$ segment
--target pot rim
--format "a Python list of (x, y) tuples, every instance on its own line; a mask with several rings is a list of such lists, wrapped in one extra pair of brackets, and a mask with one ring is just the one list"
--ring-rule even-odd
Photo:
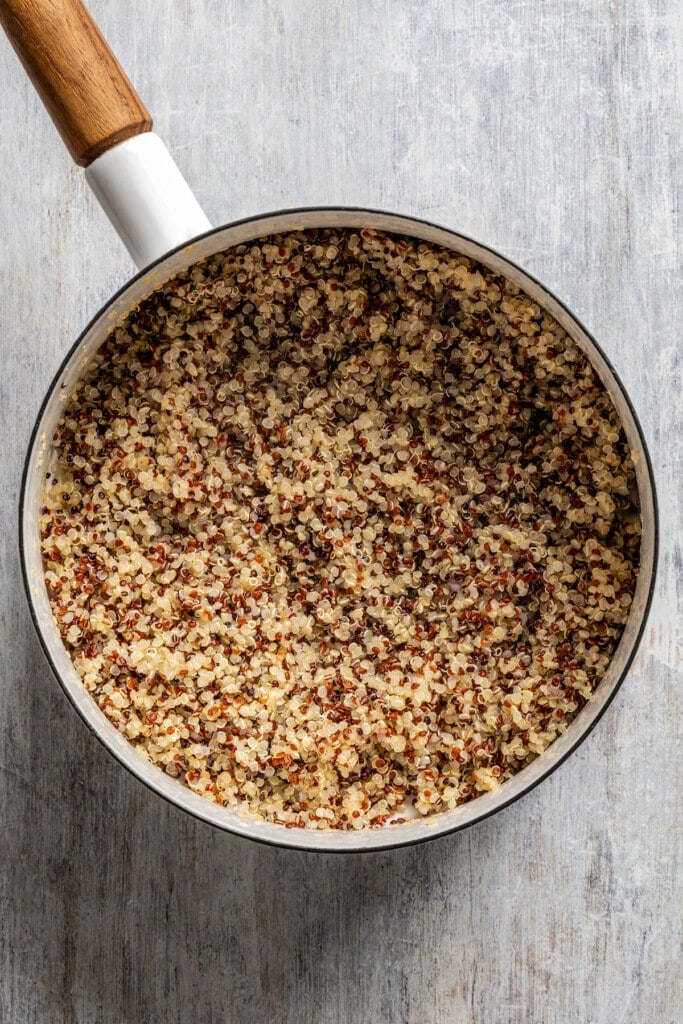
[[(533, 275), (496, 250), (458, 231), (421, 218), (379, 209), (354, 206), (316, 206), (291, 208), (244, 217), (213, 228), (170, 250), (126, 281), (89, 321), (63, 358), (41, 402), (31, 434), (24, 461), (19, 498), (19, 546), (22, 577), (32, 621), (48, 663), (68, 700), (84, 723), (108, 752), (148, 789), (187, 813), (217, 829), (267, 845), (308, 852), (329, 853), (380, 852), (401, 847), (408, 847), (463, 831), (509, 806), (534, 789), (562, 765), (593, 731), (624, 682), (641, 642), (652, 602), (658, 567), (659, 539), (659, 512), (653, 467), (643, 430), (627, 391), (611, 363), (593, 336), (563, 301)], [(280, 831), (274, 836), (255, 834), (238, 826), (240, 821), (249, 822), (246, 815), (235, 815), (236, 821), (219, 822), (208, 816), (208, 811), (216, 805), (193, 793), (179, 781), (168, 779), (158, 768), (159, 785), (145, 775), (142, 767), (153, 768), (126, 739), (125, 744), (141, 763), (131, 763), (84, 714), (56, 663), (51, 642), (44, 634), (34, 599), (25, 537), (27, 497), (29, 474), (38, 455), (39, 432), (50, 400), (60, 386), (62, 376), (88, 336), (133, 285), (153, 275), (152, 291), (169, 278), (154, 274), (176, 255), (186, 252), (184, 265), (188, 267), (208, 254), (193, 256), (200, 242), (222, 233), (265, 220), (316, 214), (360, 215), (391, 218), (446, 234), (456, 243), (460, 241), (505, 264), (544, 292), (566, 315), (603, 360), (629, 410), (640, 444), (652, 506), (652, 562), (649, 583), (638, 624), (620, 674), (603, 700), (602, 705), (583, 729), (577, 728), (576, 735), (559, 757), (549, 759), (549, 764), (517, 792), (505, 793), (506, 785), (521, 778), (553, 749), (560, 739), (555, 740), (546, 751), (490, 795), (499, 797), (491, 807), (483, 794), (459, 807), (474, 809), (467, 820), (439, 827), (439, 819), (454, 812), (440, 812), (423, 820), (433, 827), (425, 827), (423, 835), (401, 838), (401, 825), (366, 828), (355, 831), (299, 829), (268, 823), (269, 829)], [(362, 837), (378, 836), (386, 830), (386, 840), (365, 845)], [(162, 779), (174, 783), (178, 794), (160, 788)], [(316, 845), (297, 841), (304, 833), (318, 838)], [(87, 695), (103, 721), (108, 722), (92, 698)], [(194, 804), (195, 800), (207, 805), (207, 814)], [(270, 231), (251, 236), (252, 240), (269, 236)], [(571, 723), (579, 723), (586, 705)], [(340, 845), (341, 837), (347, 837), (344, 846)], [(410, 233), (397, 228), (395, 233)]]

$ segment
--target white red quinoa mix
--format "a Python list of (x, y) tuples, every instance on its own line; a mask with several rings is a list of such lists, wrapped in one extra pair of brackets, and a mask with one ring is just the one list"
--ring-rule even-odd
[(108, 718), (147, 759), (206, 798), (291, 827), (357, 829), (447, 809), (494, 788), (541, 754), (589, 699), (604, 673), (628, 615), (634, 588), (640, 536), (631, 457), (611, 401), (583, 353), (550, 316), (510, 282), (466, 258), (423, 242), (377, 232), (324, 229), (267, 238), (206, 259), (150, 295), (114, 330), (71, 395), (55, 435), (56, 460), (45, 486), (41, 533), (45, 575), (54, 616), (81, 680)]

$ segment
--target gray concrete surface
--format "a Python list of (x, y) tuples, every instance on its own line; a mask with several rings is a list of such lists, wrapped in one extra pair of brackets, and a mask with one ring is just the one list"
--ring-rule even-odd
[(680, 175), (680, 6), (673, 0), (467, 0), (463, 3), (343, 0), (141, 0), (92, 0), (91, 8), (156, 118), (158, 127), (215, 223), (286, 206), (342, 203), (404, 211), (455, 227), (498, 248), (555, 288), (599, 339), (632, 396), (653, 451), (662, 505), (663, 546), (657, 595), (641, 651), (618, 697), (586, 744), (552, 778), (516, 805), (468, 832), (416, 849), (341, 859), (260, 848), (197, 824), (143, 789), (86, 733), (51, 676), (32, 628), (20, 581), (17, 545), (17, 500), (23, 456), (42, 395), (74, 336), (131, 271), (127, 257), (66, 154), (7, 43), (0, 38), (0, 390), (0, 651), (0, 815), (0, 1023), (5, 1024), (586, 1024), (675, 1024), (680, 1002), (680, 703), (681, 480), (680, 257), (675, 212)]

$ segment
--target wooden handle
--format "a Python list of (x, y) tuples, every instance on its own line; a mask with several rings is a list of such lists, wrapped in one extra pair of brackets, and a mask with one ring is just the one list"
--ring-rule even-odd
[(0, 21), (20, 59), (75, 161), (84, 167), (112, 147), (128, 138), (152, 130), (151, 117), (81, 0), (0, 0)]

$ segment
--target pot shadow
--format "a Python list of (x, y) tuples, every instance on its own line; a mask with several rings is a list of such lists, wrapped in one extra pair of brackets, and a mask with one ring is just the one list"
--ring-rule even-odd
[[(423, 979), (434, 976), (434, 959), (454, 954), (441, 948), (448, 922), (463, 917), (463, 934), (473, 934), (481, 908), (471, 891), (478, 872), (471, 831), (414, 848), (371, 854), (323, 855), (268, 848), (219, 832), (165, 803), (122, 769), (85, 728), (64, 699), (43, 656), (25, 609), (14, 609), (13, 633), (20, 662), (9, 687), (10, 744), (2, 772), (7, 812), (6, 848), (11, 870), (4, 921), (7, 944), (5, 983), (0, 989), (0, 1018), (117, 1024), (196, 1024), (316, 1022), (426, 1020)], [(476, 829), (477, 858), (494, 856), (499, 828), (487, 821)], [(445, 993), (429, 992), (436, 1008)], [(449, 993), (466, 1002), (465, 993)]]

